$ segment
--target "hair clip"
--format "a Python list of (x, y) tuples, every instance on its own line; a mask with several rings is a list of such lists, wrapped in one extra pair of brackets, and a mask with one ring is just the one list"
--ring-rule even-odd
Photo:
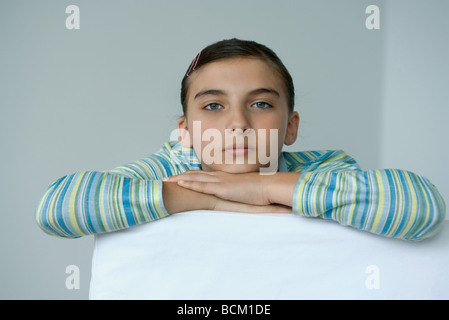
[(190, 73), (194, 71), (199, 59), (201, 52), (201, 50), (196, 56), (192, 62), (188, 71), (187, 72), (186, 77), (188, 77)]

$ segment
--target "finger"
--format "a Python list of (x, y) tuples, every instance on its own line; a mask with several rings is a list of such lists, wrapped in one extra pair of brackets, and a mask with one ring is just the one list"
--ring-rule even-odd
[(168, 178), (163, 180), (164, 181), (168, 181), (175, 182), (183, 180), (186, 181), (210, 182), (218, 182), (219, 180), (218, 181), (219, 178), (209, 174), (200, 172), (196, 173), (192, 172), (186, 172), (182, 174), (174, 176), (172, 176)]
[(172, 181), (170, 182), (178, 181), (184, 177), (186, 177), (193, 172), (197, 171), (200, 172), (202, 172), (199, 170), (191, 170), (184, 172), (180, 174), (167, 177), (163, 178), (163, 181)]
[(163, 181), (170, 181), (172, 182), (177, 181), (182, 177), (188, 174), (189, 172), (190, 174), (190, 170), (185, 172), (184, 172), (180, 174), (175, 175), (166, 177), (163, 178)]
[(203, 193), (215, 195), (216, 193), (216, 185), (217, 184), (208, 182), (200, 181), (180, 180), (176, 182), (178, 183), (178, 185), (191, 190)]

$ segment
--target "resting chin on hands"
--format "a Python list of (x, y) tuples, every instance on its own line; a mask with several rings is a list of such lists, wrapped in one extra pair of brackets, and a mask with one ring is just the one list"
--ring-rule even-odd
[(280, 172), (270, 175), (262, 175), (257, 172), (239, 173), (231, 173), (219, 171), (211, 171), (191, 170), (184, 173), (164, 179), (165, 182), (173, 182), (182, 187), (197, 192), (214, 196), (213, 206), (213, 210), (233, 211), (242, 212), (268, 212), (291, 213), (292, 200), (294, 188), (300, 175), (299, 173), (285, 172)]

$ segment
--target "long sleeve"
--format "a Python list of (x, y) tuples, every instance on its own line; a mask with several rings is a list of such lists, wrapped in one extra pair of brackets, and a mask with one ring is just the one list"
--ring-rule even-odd
[(444, 220), (446, 208), (442, 197), (434, 185), (427, 179), (409, 171), (393, 169), (361, 171), (352, 160), (341, 152), (334, 152), (323, 156), (324, 160), (315, 162), (314, 168), (307, 168), (298, 181), (295, 187), (293, 203), (293, 212), (300, 215), (334, 220), (341, 224), (350, 226), (379, 235), (407, 240), (420, 240), (430, 237), (436, 233)]
[(162, 202), (162, 182), (158, 180), (139, 180), (104, 172), (85, 171), (66, 176), (59, 179), (49, 187), (38, 205), (36, 216), (38, 225), (48, 234), (68, 238), (76, 238), (86, 235), (119, 230), (138, 224), (156, 220), (168, 216)]
[(179, 161), (178, 149), (172, 150), (171, 145), (166, 143), (159, 152), (150, 156), (116, 168), (106, 172), (87, 171), (75, 173), (61, 178), (56, 181), (46, 190), (37, 207), (36, 214), (37, 223), (42, 230), (51, 235), (66, 238), (76, 238), (87, 235), (120, 230), (136, 225), (160, 219), (169, 215), (164, 207), (162, 193), (162, 178), (183, 172), (191, 168)]

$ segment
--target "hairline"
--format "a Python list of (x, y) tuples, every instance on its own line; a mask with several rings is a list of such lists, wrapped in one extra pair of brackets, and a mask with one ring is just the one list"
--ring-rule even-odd
[[(186, 116), (187, 110), (187, 104), (189, 93), (190, 84), (191, 80), (189, 78), (196, 75), (197, 71), (201, 70), (201, 68), (213, 63), (217, 62), (221, 62), (226, 60), (249, 59), (259, 60), (264, 62), (276, 71), (279, 75), (279, 76), (283, 78), (283, 76), (279, 66), (275, 62), (271, 61), (269, 57), (262, 53), (259, 55), (239, 53), (234, 55), (213, 60), (202, 65), (197, 69), (192, 71), (189, 75), (184, 77), (186, 90), (185, 101), (184, 100), (185, 105), (185, 109), (184, 116)], [(287, 102), (287, 106), (289, 114), (293, 112), (294, 106), (290, 106), (289, 100), (290, 100), (287, 87), (285, 81), (281, 81), (284, 92)]]

